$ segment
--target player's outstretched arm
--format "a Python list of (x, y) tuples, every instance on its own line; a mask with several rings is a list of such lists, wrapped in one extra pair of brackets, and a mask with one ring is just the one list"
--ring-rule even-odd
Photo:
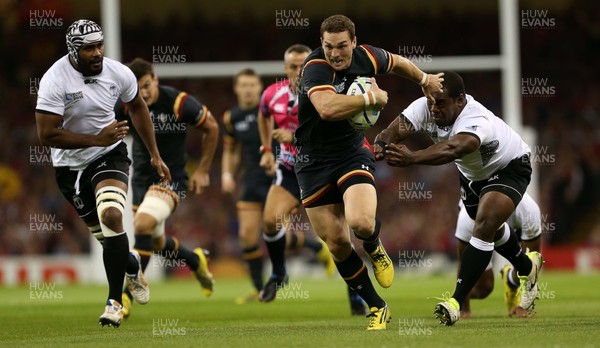
[(387, 145), (391, 143), (398, 143), (406, 139), (415, 132), (411, 123), (407, 121), (404, 115), (400, 114), (396, 119), (389, 124), (387, 128), (381, 131), (375, 138), (373, 148), (377, 160), (382, 160), (385, 156), (385, 149)]
[(203, 133), (201, 158), (198, 166), (190, 179), (190, 190), (196, 194), (201, 194), (205, 188), (210, 185), (210, 177), (209, 175), (210, 167), (213, 161), (217, 145), (219, 134), (219, 127), (217, 122), (210, 111), (207, 111), (206, 119), (200, 128)]
[(416, 151), (411, 151), (404, 145), (388, 144), (385, 151), (386, 162), (392, 166), (404, 167), (414, 164), (435, 165), (439, 165), (451, 162), (468, 154), (478, 149), (480, 144), (479, 139), (475, 136), (470, 134), (462, 133), (454, 136), (446, 141), (442, 141), (422, 150)]
[(159, 153), (156, 143), (154, 132), (153, 124), (151, 120), (147, 106), (140, 94), (138, 93), (134, 99), (127, 104), (130, 111), (130, 115), (134, 126), (144, 143), (151, 156), (151, 163), (161, 178), (171, 183), (171, 176), (168, 168), (163, 161)]
[(391, 71), (399, 76), (406, 78), (414, 82), (419, 84), (422, 88), (424, 94), (428, 99), (432, 100), (432, 93), (441, 93), (442, 91), (443, 73), (433, 74), (427, 74), (422, 71), (413, 63), (409, 60), (399, 55), (392, 54), (392, 58), (394, 61)]
[(42, 145), (65, 149), (71, 149), (84, 148), (96, 146), (109, 146), (124, 138), (128, 131), (127, 121), (114, 122), (102, 129), (101, 132), (95, 135), (91, 134), (82, 134), (71, 132), (60, 127), (63, 117), (58, 115), (35, 111), (38, 137)]

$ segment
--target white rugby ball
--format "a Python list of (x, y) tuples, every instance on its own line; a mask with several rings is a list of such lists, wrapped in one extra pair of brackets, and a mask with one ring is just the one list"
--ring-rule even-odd
[[(351, 117), (347, 118), (352, 127), (358, 130), (366, 130), (372, 127), (376, 122), (379, 117), (381, 110), (379, 106), (374, 105), (370, 105), (365, 107), (359, 112)], [(354, 80), (347, 91), (347, 95), (361, 95), (366, 93), (371, 90), (371, 81), (370, 77), (359, 77)]]

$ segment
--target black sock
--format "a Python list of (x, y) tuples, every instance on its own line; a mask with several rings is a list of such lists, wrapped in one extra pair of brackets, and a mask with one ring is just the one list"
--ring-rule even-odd
[(349, 298), (350, 303), (359, 302), (362, 304), (362, 298), (349, 286), (347, 286), (347, 290)]
[(125, 272), (127, 267), (129, 251), (129, 245), (126, 233), (122, 233), (116, 236), (108, 237), (104, 237), (103, 248), (103, 260), (109, 285), (109, 290), (108, 299), (112, 299), (118, 301), (120, 304), (122, 294)]
[(242, 256), (246, 262), (248, 266), (252, 282), (255, 289), (259, 292), (262, 290), (263, 284), (263, 254), (259, 246), (253, 246), (242, 250), (243, 255)]
[[(462, 256), (461, 266), (460, 268), (455, 290), (452, 297), (460, 304), (464, 303), (465, 300), (473, 287), (479, 279), (487, 267), (491, 259), (493, 253), (493, 249), (488, 251), (479, 249), (469, 243)], [(486, 243), (479, 240), (477, 240), (481, 243)]]
[(135, 238), (134, 249), (139, 253), (142, 267), (142, 272), (146, 272), (145, 271), (152, 255), (153, 250), (152, 243), (152, 235), (136, 235)]
[(355, 236), (359, 239), (363, 241), (363, 246), (366, 252), (370, 254), (374, 252), (377, 248), (379, 244), (379, 237), (381, 224), (380, 220), (376, 218), (375, 223), (375, 227), (372, 235), (366, 239), (363, 238), (359, 236), (355, 233)]
[(272, 263), (272, 276), (276, 278), (282, 278), (287, 272), (285, 266), (285, 247), (286, 243), (285, 234), (285, 229), (281, 229), (275, 236), (270, 236), (264, 235), (263, 238), (267, 247), (269, 254), (270, 259)]
[(130, 253), (128, 255), (128, 261), (126, 269), (126, 273), (130, 275), (134, 275), (137, 274), (140, 268), (140, 263), (139, 265), (135, 257)]
[(192, 251), (181, 245), (176, 237), (168, 236), (167, 234), (166, 239), (165, 246), (161, 252), (161, 256), (171, 259), (180, 260), (184, 260), (188, 266), (194, 272), (199, 266), (200, 261), (198, 256)]
[(509, 239), (503, 244), (495, 248), (498, 253), (504, 257), (514, 266), (517, 271), (519, 275), (524, 276), (523, 275), (527, 276), (531, 271), (532, 267), (532, 263), (528, 256), (524, 253), (518, 241), (517, 234), (511, 230)]
[(350, 255), (346, 260), (338, 262), (337, 260), (335, 263), (340, 274), (347, 284), (353, 290), (368, 304), (369, 308), (373, 307), (380, 308), (384, 307), (386, 304), (384, 300), (378, 295), (373, 286), (368, 274), (367, 268), (354, 249), (353, 249)]

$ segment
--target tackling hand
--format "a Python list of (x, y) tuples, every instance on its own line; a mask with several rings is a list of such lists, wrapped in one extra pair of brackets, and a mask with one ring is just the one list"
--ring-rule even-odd
[(414, 163), (414, 153), (410, 150), (404, 145), (400, 144), (396, 145), (396, 144), (391, 143), (386, 146), (385, 155), (385, 159), (388, 165), (399, 167), (405, 167), (410, 165)]

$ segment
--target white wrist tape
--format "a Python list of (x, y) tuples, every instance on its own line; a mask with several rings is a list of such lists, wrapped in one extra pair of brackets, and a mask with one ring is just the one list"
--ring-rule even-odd
[(373, 96), (373, 100), (374, 100), (374, 96), (372, 92), (373, 91), (368, 91), (367, 93), (363, 94), (363, 97), (365, 101), (365, 107), (373, 104), (375, 103), (371, 102), (371, 97), (369, 97), (369, 93), (370, 94)]
[(427, 75), (424, 71), (423, 74), (423, 75), (421, 80), (419, 84), (421, 85), (419, 86), (425, 86), (427, 81)]

